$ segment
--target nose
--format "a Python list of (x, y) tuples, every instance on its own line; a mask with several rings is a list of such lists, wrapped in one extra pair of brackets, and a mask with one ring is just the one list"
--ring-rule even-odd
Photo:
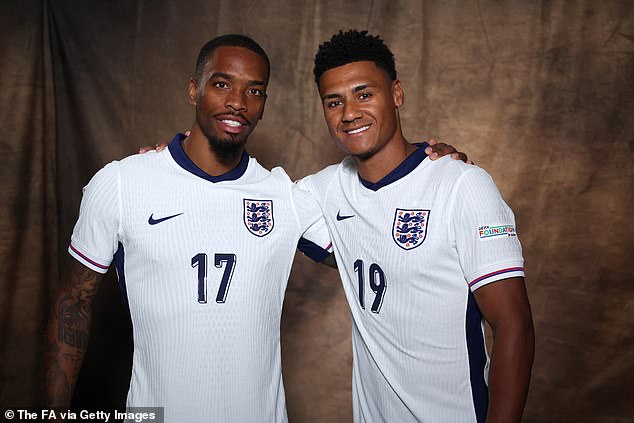
[(242, 91), (238, 90), (231, 90), (228, 94), (226, 98), (225, 106), (229, 109), (233, 111), (246, 111), (246, 99)]
[(346, 101), (343, 105), (343, 111), (342, 118), (343, 122), (352, 122), (357, 119), (361, 117), (361, 113), (356, 106), (355, 102), (351, 101)]

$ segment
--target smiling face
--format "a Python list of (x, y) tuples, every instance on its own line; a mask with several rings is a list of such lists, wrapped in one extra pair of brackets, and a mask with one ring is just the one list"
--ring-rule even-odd
[(318, 85), (326, 121), (331, 136), (346, 153), (362, 160), (369, 158), (397, 139), (402, 138), (397, 110), (403, 103), (403, 92), (398, 80), (394, 81), (389, 78), (386, 72), (379, 68), (372, 61), (358, 61), (330, 69), (322, 74)]
[(199, 81), (191, 79), (189, 89), (190, 103), (196, 105), (196, 123), (215, 149), (242, 149), (248, 137), (262, 116), (266, 98), (266, 91), (269, 69), (263, 57), (245, 47), (219, 46), (210, 55)]

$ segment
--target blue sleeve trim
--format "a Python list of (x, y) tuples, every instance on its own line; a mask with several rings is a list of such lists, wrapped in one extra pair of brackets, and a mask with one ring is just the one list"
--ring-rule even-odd
[(482, 328), (482, 324), (483, 316), (475, 300), (473, 293), (469, 293), (466, 317), (466, 336), (468, 355), (472, 397), (477, 423), (483, 423), (486, 421), (489, 399), (488, 388), (485, 379), (485, 369), (487, 362), (486, 348)]
[(304, 238), (300, 238), (297, 248), (303, 253), (310, 258), (315, 261), (320, 263), (326, 259), (331, 253), (324, 249), (318, 245)]
[(113, 260), (115, 264), (120, 292), (125, 305), (129, 307), (126, 282), (125, 277), (125, 254), (123, 245), (119, 242), (118, 248), (115, 254)]

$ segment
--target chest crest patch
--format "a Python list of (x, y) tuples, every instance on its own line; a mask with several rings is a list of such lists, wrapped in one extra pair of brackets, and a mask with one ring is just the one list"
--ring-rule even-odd
[(249, 232), (258, 237), (263, 237), (269, 234), (274, 229), (273, 208), (273, 200), (267, 200), (243, 199), (243, 221)]
[(398, 246), (406, 250), (411, 250), (421, 245), (426, 239), (430, 210), (416, 209), (404, 209), (396, 208), (392, 231), (392, 237)]

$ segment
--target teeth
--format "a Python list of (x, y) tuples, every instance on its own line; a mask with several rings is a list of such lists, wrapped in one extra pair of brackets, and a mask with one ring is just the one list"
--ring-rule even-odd
[(229, 126), (234, 127), (238, 127), (242, 125), (240, 122), (232, 120), (222, 120), (223, 123), (228, 125)]
[(351, 135), (357, 134), (366, 130), (369, 128), (369, 125), (367, 125), (356, 129), (355, 130), (347, 131), (346, 132)]

